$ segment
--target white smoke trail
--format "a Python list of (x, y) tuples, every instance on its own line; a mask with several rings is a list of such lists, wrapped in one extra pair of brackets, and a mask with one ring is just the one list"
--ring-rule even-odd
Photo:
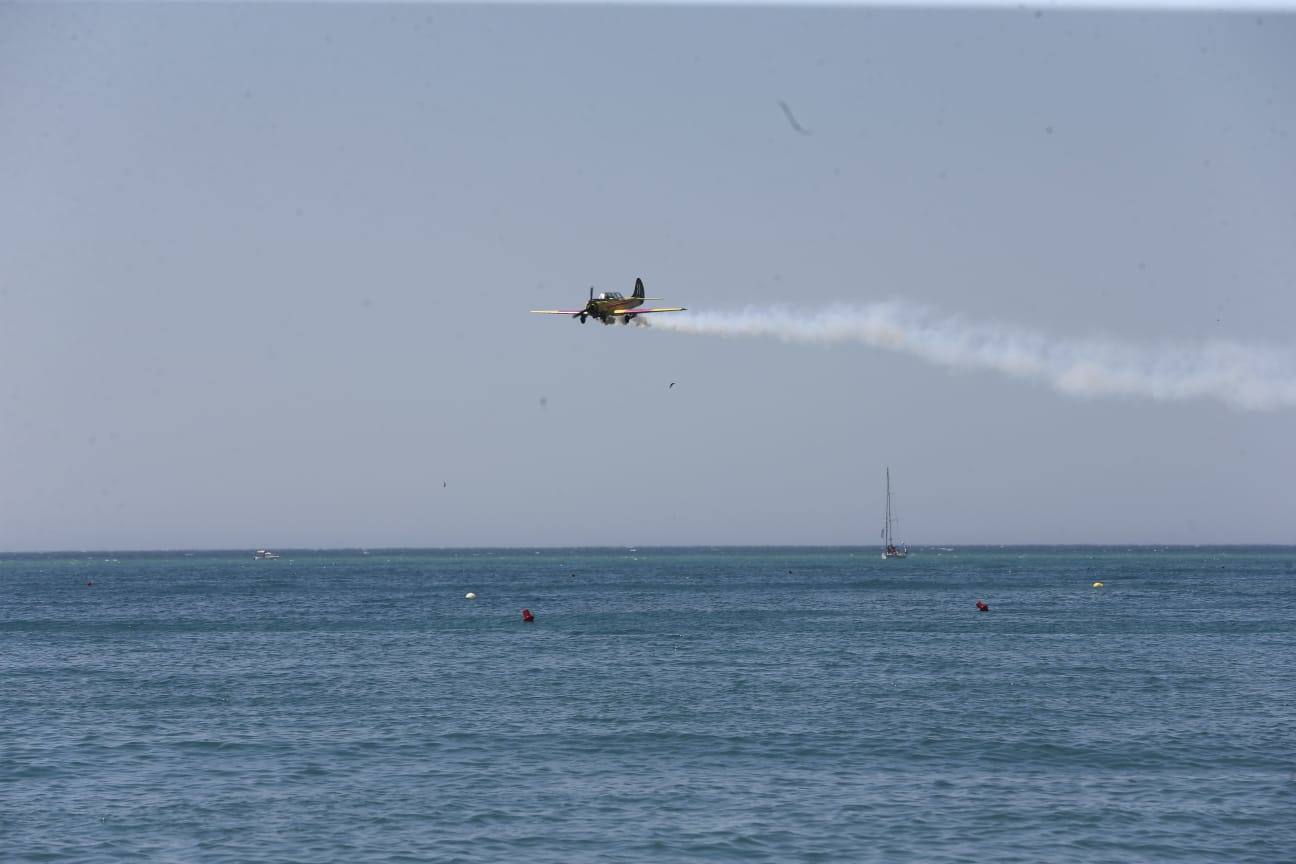
[(1212, 399), (1247, 410), (1269, 410), (1296, 405), (1296, 361), (1288, 350), (1212, 340), (1198, 345), (1139, 346), (1101, 339), (1065, 341), (1022, 329), (938, 316), (930, 310), (897, 301), (859, 306), (831, 306), (817, 312), (786, 307), (748, 308), (736, 313), (693, 313), (656, 317), (653, 327), (683, 333), (742, 337), (775, 337), (789, 342), (822, 343), (854, 342), (911, 355), (941, 366), (963, 370), (989, 370), (1024, 379), (1042, 382), (1063, 394), (1086, 397), (1119, 396), (1165, 400)]

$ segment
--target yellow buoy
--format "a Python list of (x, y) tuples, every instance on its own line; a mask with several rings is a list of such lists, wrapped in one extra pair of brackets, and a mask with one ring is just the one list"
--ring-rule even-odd
[(1100, 581), (1096, 581), (1092, 583), (1092, 588), (1100, 588), (1104, 587), (1104, 583)]

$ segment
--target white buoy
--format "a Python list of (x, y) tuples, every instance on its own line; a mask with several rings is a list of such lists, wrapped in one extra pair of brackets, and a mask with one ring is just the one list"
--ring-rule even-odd
[(470, 600), (475, 600), (477, 595), (473, 592), (469, 592), (465, 595), (465, 599)]

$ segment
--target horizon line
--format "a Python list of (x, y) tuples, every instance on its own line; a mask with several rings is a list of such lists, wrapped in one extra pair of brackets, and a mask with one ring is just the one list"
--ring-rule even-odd
[[(376, 553), (491, 551), (582, 551), (723, 550), (745, 549), (768, 550), (877, 549), (875, 544), (722, 544), (640, 544), (631, 547), (623, 544), (589, 546), (571, 545), (438, 546), (392, 546), (280, 547), (275, 551), (282, 556), (291, 553)], [(1155, 542), (1087, 542), (1053, 543), (937, 543), (908, 544), (910, 550), (957, 551), (965, 549), (1080, 548), (1105, 549), (1226, 549), (1243, 547), (1277, 549), (1296, 548), (1296, 543), (1264, 542), (1161, 543)], [(176, 547), (148, 549), (86, 549), (0, 550), (0, 557), (11, 556), (157, 555), (168, 554), (243, 554), (259, 551), (250, 547)]]
[[(1285, 13), (1296, 12), (1296, 0), (1106, 0), (1056, 0), (1052, 2), (1015, 2), (1011, 0), (476, 0), (325, 0), (178, 0), (179, 5), (243, 5), (252, 1), (262, 5), (284, 5), (362, 6), (366, 5), (448, 7), (500, 7), (681, 8), (718, 9), (739, 8), (834, 9), (944, 11), (1095, 12), (1213, 13), (1228, 14)], [(101, 0), (100, 5), (150, 5), (132, 0)], [(82, 0), (54, 0), (55, 5), (75, 3)]]

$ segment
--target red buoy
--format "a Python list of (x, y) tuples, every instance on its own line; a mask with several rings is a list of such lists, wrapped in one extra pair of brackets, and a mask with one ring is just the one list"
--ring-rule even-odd
[(535, 619), (533, 613), (529, 609), (525, 608), (522, 611), (522, 619), (524, 623), (533, 623)]
[(990, 611), (990, 608), (983, 600), (979, 599), (976, 602), (976, 608), (981, 612), (986, 612)]

